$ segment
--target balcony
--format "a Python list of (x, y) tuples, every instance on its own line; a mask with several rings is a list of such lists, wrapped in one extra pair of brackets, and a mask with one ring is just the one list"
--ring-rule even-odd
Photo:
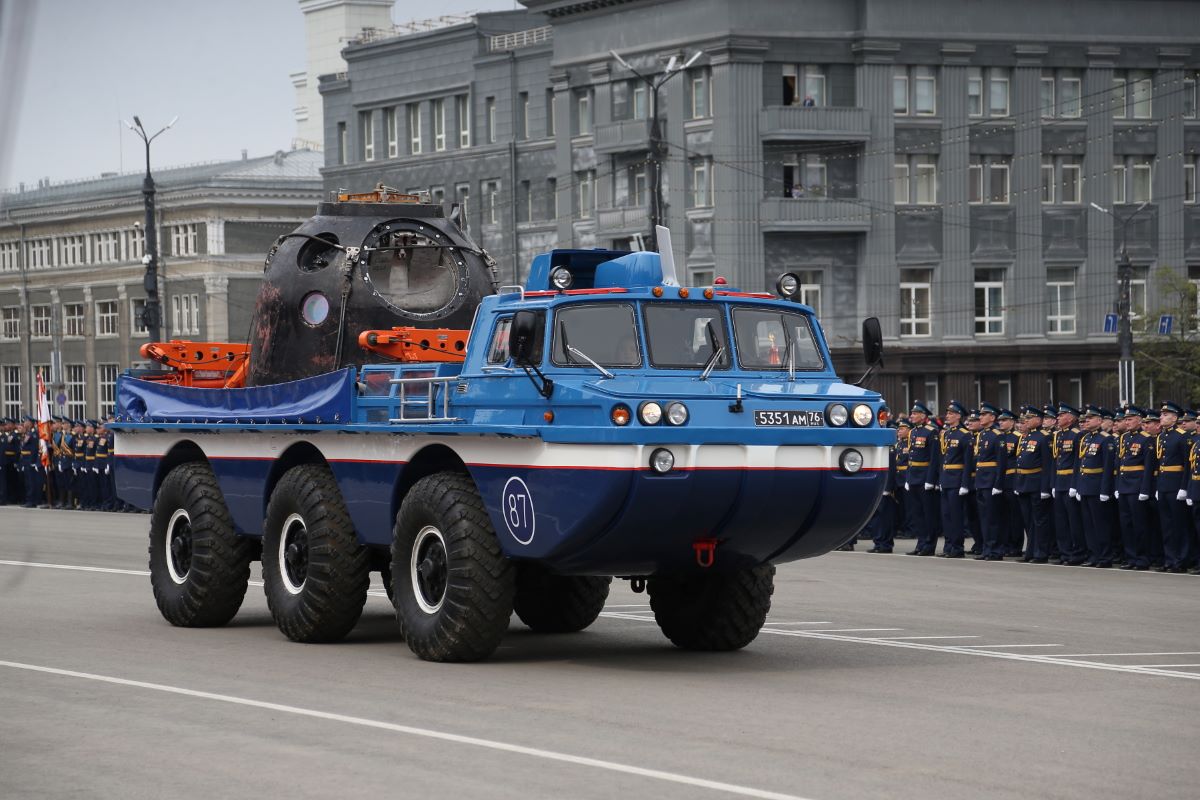
[(864, 108), (848, 107), (769, 106), (760, 110), (759, 128), (762, 140), (791, 141), (803, 140), (818, 141), (867, 141), (870, 137), (870, 111)]
[(760, 201), (760, 224), (763, 232), (868, 232), (872, 225), (872, 208), (859, 201), (824, 198), (767, 198)]
[(605, 235), (628, 235), (647, 232), (649, 223), (649, 211), (647, 205), (613, 208), (601, 208), (596, 210), (596, 232)]
[(644, 119), (635, 119), (599, 124), (594, 127), (594, 147), (597, 154), (608, 154), (620, 152), (634, 152), (649, 149), (648, 121)]

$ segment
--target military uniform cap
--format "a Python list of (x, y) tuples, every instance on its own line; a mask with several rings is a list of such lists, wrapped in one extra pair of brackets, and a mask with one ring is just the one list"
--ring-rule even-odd
[(989, 402), (982, 402), (979, 407), (979, 414), (984, 414), (989, 413), (998, 416), (1001, 414), (999, 407)]
[(945, 410), (945, 413), (957, 413), (964, 416), (967, 414), (967, 409), (962, 403), (956, 400), (952, 400), (947, 403)]
[(917, 412), (926, 414), (928, 416), (932, 416), (932, 412), (924, 402), (917, 400), (912, 404), (911, 412)]
[(1021, 408), (1021, 413), (1023, 417), (1043, 417), (1043, 410), (1035, 405), (1029, 405), (1027, 404)]
[(1103, 409), (1099, 406), (1092, 404), (1087, 404), (1084, 408), (1081, 416), (1088, 417), (1094, 416), (1097, 417), (1103, 417)]
[(1159, 421), (1160, 417), (1158, 411), (1152, 408), (1148, 409), (1144, 409), (1143, 418), (1146, 421)]
[(1079, 416), (1080, 411), (1069, 404), (1065, 402), (1059, 402), (1057, 409), (1057, 413), (1062, 414), (1064, 413)]
[(1188, 408), (1183, 410), (1181, 417), (1182, 420), (1187, 421), (1195, 421), (1197, 418), (1197, 410), (1190, 408)]
[(1134, 405), (1128, 405), (1123, 411), (1123, 415), (1127, 417), (1132, 416), (1142, 417), (1145, 416), (1145, 412), (1141, 408)]
[(1111, 420), (1115, 418), (1114, 412), (1110, 409), (1106, 407), (1101, 407), (1101, 414), (1102, 418)]
[(1182, 407), (1176, 403), (1171, 401), (1164, 401), (1160, 408), (1160, 413), (1173, 413), (1177, 415), (1182, 415), (1183, 411)]
[(998, 415), (998, 419), (1010, 419), (1014, 420), (1018, 417), (1011, 409), (1005, 408), (1001, 409)]

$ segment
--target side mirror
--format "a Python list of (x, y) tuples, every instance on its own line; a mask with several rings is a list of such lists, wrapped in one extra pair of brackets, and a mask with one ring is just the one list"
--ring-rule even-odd
[(883, 364), (883, 340), (880, 322), (876, 317), (869, 317), (862, 322), (862, 341), (864, 358), (869, 367)]
[(540, 349), (538, 339), (539, 330), (538, 315), (532, 311), (524, 310), (515, 312), (511, 325), (509, 336), (509, 354), (518, 365), (526, 366), (534, 364), (534, 356)]

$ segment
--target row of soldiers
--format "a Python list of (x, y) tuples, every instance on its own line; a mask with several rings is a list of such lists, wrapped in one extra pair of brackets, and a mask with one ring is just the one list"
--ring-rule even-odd
[[(49, 442), (42, 442), (36, 422), (30, 415), (20, 419), (0, 418), (0, 505), (21, 505), (27, 507), (114, 511), (130, 509), (116, 497), (113, 464), (113, 436), (102, 420), (71, 420), (61, 417), (52, 417)], [(43, 453), (48, 457), (49, 465), (43, 465)]]
[(976, 560), (1001, 560), (1009, 556), (1025, 562), (1128, 569), (1200, 574), (1200, 437), (1197, 411), (1168, 401), (1156, 410), (1129, 406), (1114, 412), (1092, 404), (1078, 410), (1068, 404), (1022, 407), (1020, 415), (986, 402), (970, 412), (958, 401), (948, 403), (940, 428), (929, 406), (917, 401), (906, 417), (897, 421), (898, 435), (891, 452), (885, 497), (861, 535), (873, 539), (872, 553), (892, 553), (896, 536), (915, 536), (917, 546), (907, 555), (934, 556), (939, 535), (945, 537), (941, 557), (965, 558), (965, 538), (972, 537)]

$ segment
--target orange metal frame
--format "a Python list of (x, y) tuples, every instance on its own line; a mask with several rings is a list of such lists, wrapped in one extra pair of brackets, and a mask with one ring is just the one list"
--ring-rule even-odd
[(153, 342), (142, 345), (140, 352), (143, 358), (152, 359), (168, 367), (173, 371), (142, 376), (143, 379), (199, 388), (240, 388), (244, 386), (246, 373), (249, 362), (250, 346), (246, 344), (203, 342), (173, 340), (169, 342)]
[(453, 329), (429, 329), (409, 327), (396, 327), (389, 330), (365, 330), (358, 336), (358, 344), (363, 350), (379, 354), (397, 361), (410, 362), (460, 362), (465, 358), (469, 331)]

